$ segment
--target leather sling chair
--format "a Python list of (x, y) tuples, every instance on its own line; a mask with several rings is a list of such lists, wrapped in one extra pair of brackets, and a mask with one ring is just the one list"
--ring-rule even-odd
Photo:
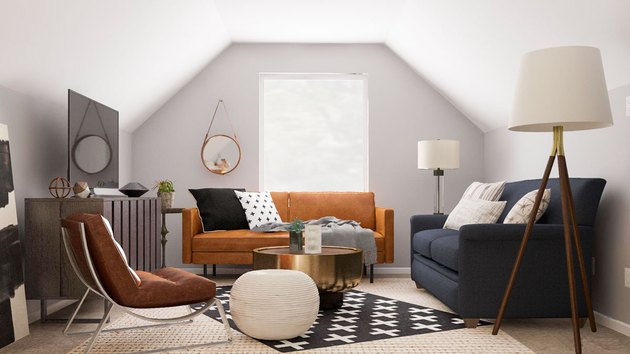
[[(123, 251), (113, 237), (109, 223), (105, 218), (98, 214), (76, 213), (61, 221), (63, 242), (71, 264), (78, 277), (86, 286), (87, 290), (77, 306), (63, 331), (64, 335), (87, 333), (94, 333), (84, 352), (90, 351), (100, 333), (107, 331), (102, 329), (114, 307), (138, 318), (158, 324), (112, 329), (114, 331), (160, 326), (188, 321), (192, 322), (192, 318), (201, 314), (213, 305), (217, 307), (226, 331), (227, 341), (206, 343), (167, 349), (172, 350), (231, 343), (232, 335), (221, 300), (215, 298), (217, 284), (207, 279), (179, 269), (171, 268), (161, 268), (152, 272), (134, 271), (128, 267)], [(95, 331), (68, 333), (69, 328), (90, 292), (94, 293), (105, 300), (106, 310)], [(153, 318), (134, 312), (134, 309), (169, 307), (187, 305), (188, 313), (174, 318)], [(194, 311), (191, 305), (200, 303), (204, 305)]]

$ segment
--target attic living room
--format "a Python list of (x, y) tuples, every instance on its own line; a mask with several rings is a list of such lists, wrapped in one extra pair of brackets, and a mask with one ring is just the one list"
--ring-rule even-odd
[(399, 0), (161, 0), (61, 1), (26, 0), (0, 2), (0, 297), (0, 353), (118, 353), (143, 352), (258, 353), (295, 352), (362, 353), (630, 353), (630, 283), (629, 164), (616, 159), (627, 152), (630, 106), (630, 3), (621, 0), (479, 1)]

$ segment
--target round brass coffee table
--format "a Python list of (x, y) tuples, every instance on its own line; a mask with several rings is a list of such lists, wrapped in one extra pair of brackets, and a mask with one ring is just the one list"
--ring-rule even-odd
[(291, 253), (288, 246), (258, 248), (253, 251), (253, 261), (254, 269), (289, 269), (302, 271), (313, 279), (320, 293), (320, 308), (325, 309), (342, 307), (343, 301), (343, 292), (353, 288), (360, 283), (363, 269), (363, 251), (357, 248), (333, 246), (322, 246), (322, 252), (317, 254), (307, 254), (301, 251)]

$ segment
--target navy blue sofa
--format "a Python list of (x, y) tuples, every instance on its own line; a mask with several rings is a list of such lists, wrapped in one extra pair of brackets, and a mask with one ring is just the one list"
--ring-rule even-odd
[[(416, 215), (411, 217), (411, 276), (417, 286), (430, 292), (463, 318), (467, 327), (475, 327), (480, 318), (495, 319), (524, 233), (525, 224), (502, 224), (505, 217), (515, 203), (528, 192), (539, 188), (540, 180), (526, 180), (506, 184), (500, 200), (507, 201), (505, 209), (496, 224), (474, 224), (462, 226), (459, 231), (443, 229), (447, 215)], [(521, 267), (505, 313), (505, 318), (562, 317), (571, 317), (563, 233), (560, 187), (558, 179), (550, 179), (547, 188), (551, 188), (551, 200), (548, 209), (534, 227), (526, 249)], [(587, 270), (590, 279), (594, 227), (598, 206), (606, 181), (602, 179), (571, 178), (570, 182)], [(578, 267), (576, 262), (576, 280), (580, 317), (586, 317), (586, 313)]]

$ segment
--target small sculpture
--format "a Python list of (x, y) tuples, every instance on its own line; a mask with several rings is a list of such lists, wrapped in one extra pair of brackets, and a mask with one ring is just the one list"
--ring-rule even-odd
[(63, 198), (67, 197), (70, 193), (71, 188), (70, 183), (66, 178), (61, 177), (57, 177), (52, 179), (49, 185), (49, 191), (52, 196), (56, 198)]
[(73, 190), (75, 196), (79, 198), (88, 198), (90, 194), (90, 191), (88, 183), (84, 181), (80, 181), (75, 183), (72, 190)]

